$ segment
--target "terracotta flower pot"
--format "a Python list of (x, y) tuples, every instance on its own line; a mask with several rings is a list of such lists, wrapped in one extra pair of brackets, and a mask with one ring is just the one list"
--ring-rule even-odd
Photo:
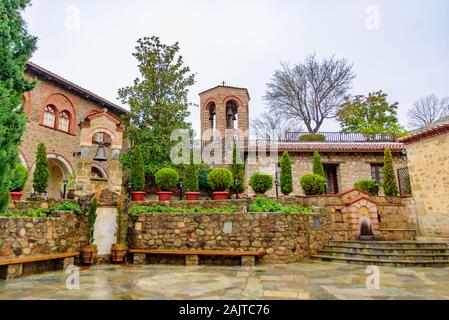
[(159, 191), (161, 192), (157, 192), (158, 197), (159, 201), (169, 201), (171, 200), (172, 192), (171, 192)]
[(124, 260), (125, 256), (127, 252), (127, 245), (125, 244), (113, 244), (111, 248), (111, 258), (112, 262), (117, 263), (122, 263)]
[(216, 200), (227, 200), (228, 198), (229, 193), (227, 192), (213, 192), (213, 199)]
[(131, 200), (134, 201), (143, 201), (145, 196), (145, 192), (139, 191), (133, 191), (129, 193), (131, 194)]
[(82, 248), (81, 257), (82, 263), (85, 264), (94, 264), (96, 260), (97, 254), (97, 246), (92, 244), (93, 245), (87, 245)]
[(75, 199), (75, 189), (69, 189), (67, 193), (67, 199), (71, 199), (71, 200)]
[(21, 192), (10, 192), (12, 202), (13, 201), (20, 201), (23, 193)]
[(200, 198), (200, 192), (186, 192), (184, 193), (185, 195), (187, 200), (190, 201), (199, 200)]

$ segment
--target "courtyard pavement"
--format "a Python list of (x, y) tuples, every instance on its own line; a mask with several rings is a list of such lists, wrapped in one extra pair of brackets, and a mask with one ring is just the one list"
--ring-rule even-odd
[(366, 266), (337, 263), (306, 261), (307, 262), (284, 265), (264, 265), (253, 267), (231, 267), (209, 266), (190, 267), (167, 265), (124, 266), (104, 265), (80, 268), (80, 289), (67, 289), (66, 282), (70, 274), (61, 271), (49, 272), (8, 281), (0, 280), (0, 299), (101, 299), (265, 299), (437, 299), (449, 299), (449, 268), (398, 268), (380, 267), (380, 289), (366, 289), (366, 282), (368, 276)]

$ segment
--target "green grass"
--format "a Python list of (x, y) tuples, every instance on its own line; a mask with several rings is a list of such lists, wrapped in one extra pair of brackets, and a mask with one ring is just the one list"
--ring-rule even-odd
[(81, 207), (77, 204), (70, 202), (64, 202), (66, 203), (59, 204), (52, 206), (49, 210), (50, 212), (61, 211), (72, 211), (78, 213), (81, 211)]
[(21, 218), (22, 217), (36, 217), (43, 218), (47, 217), (48, 213), (47, 211), (41, 208), (39, 209), (32, 209), (25, 211), (16, 211), (18, 212), (13, 211), (9, 211), (1, 213), (0, 212), (0, 216), (9, 217)]
[(249, 212), (255, 213), (272, 212), (279, 212), (292, 214), (301, 213), (310, 213), (314, 210), (310, 207), (290, 206), (292, 205), (283, 206), (276, 202), (265, 198), (257, 198), (255, 202), (249, 207)]

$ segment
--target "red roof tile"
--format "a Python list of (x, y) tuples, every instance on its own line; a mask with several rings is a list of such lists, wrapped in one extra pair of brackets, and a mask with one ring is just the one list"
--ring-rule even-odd
[(449, 122), (442, 122), (444, 123), (437, 124), (433, 126), (423, 128), (423, 129), (419, 130), (410, 136), (399, 139), (399, 141), (405, 144), (410, 144), (416, 142), (434, 137), (449, 132)]
[[(348, 143), (344, 142), (338, 143), (314, 142), (293, 142), (291, 143), (281, 143), (277, 145), (279, 152), (287, 151), (292, 152), (311, 152), (315, 151), (322, 152), (382, 152), (387, 148), (394, 152), (400, 152), (405, 148), (404, 144), (395, 142), (381, 142), (377, 143), (373, 142)], [(250, 146), (246, 149), (249, 151), (255, 151), (257, 146)]]

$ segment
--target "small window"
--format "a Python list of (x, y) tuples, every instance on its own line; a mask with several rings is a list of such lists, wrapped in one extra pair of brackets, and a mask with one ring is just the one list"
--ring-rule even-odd
[(383, 185), (383, 164), (371, 164), (371, 172), (372, 180), (378, 184), (379, 186)]
[(66, 111), (64, 111), (60, 113), (58, 129), (65, 132), (69, 132), (70, 122), (70, 114)]
[(93, 166), (91, 168), (91, 178), (98, 179), (103, 179), (105, 178), (103, 174), (100, 169), (97, 168)]
[(43, 122), (45, 126), (51, 127), (54, 128), (55, 126), (56, 112), (54, 107), (49, 105), (49, 106), (46, 107), (44, 113), (44, 118)]
[(97, 132), (92, 138), (92, 143), (95, 144), (103, 144), (107, 146), (110, 146), (112, 142), (110, 135), (104, 132)]

